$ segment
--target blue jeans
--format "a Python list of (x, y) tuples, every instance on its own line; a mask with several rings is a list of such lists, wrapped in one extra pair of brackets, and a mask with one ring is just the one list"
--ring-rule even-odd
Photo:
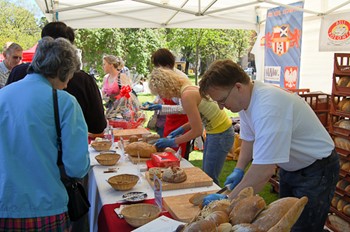
[(215, 134), (207, 134), (205, 143), (204, 141), (203, 160), (203, 165), (202, 167), (205, 173), (209, 175), (218, 186), (219, 184), (219, 176), (222, 169), (228, 153), (232, 147), (234, 139), (234, 131), (232, 126), (225, 131), (221, 133)]
[(292, 228), (292, 232), (318, 232), (322, 231), (329, 211), (331, 201), (334, 194), (339, 175), (339, 157), (334, 149), (330, 156), (321, 160), (318, 160), (309, 166), (298, 171), (290, 172), (280, 169), (279, 173), (280, 175), (280, 197), (296, 197), (300, 198), (303, 196), (308, 196), (308, 202), (305, 207), (304, 210), (298, 220)]

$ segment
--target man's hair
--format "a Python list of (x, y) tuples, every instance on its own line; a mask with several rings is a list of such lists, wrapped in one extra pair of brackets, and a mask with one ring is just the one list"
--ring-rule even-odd
[(154, 66), (157, 67), (164, 67), (168, 68), (173, 69), (175, 65), (175, 57), (168, 49), (164, 48), (161, 48), (152, 54), (151, 60)]
[(68, 39), (73, 45), (75, 39), (74, 30), (70, 27), (65, 24), (66, 23), (60, 22), (51, 22), (47, 24), (46, 24), (42, 30), (41, 33), (41, 37), (43, 38), (47, 36), (49, 36), (55, 39), (60, 37)]
[(210, 87), (214, 87), (229, 88), (236, 84), (238, 82), (243, 84), (247, 84), (250, 82), (250, 78), (238, 64), (229, 59), (225, 59), (223, 60), (218, 60), (212, 63), (209, 68), (204, 74), (201, 79), (199, 83), (200, 89), (200, 93), (203, 98), (207, 98), (207, 92)]
[(23, 51), (23, 48), (18, 44), (13, 42), (5, 49), (4, 50), (3, 54), (9, 55), (14, 51)]

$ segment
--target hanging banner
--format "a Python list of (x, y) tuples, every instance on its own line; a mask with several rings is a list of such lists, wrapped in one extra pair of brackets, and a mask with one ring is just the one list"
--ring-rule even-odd
[(319, 48), (320, 51), (350, 51), (350, 13), (340, 13), (335, 15), (327, 15), (322, 18), (321, 23), (320, 37)]
[[(292, 89), (299, 88), (300, 63), (301, 51), (301, 41), (303, 17), (303, 12), (292, 8), (278, 7), (267, 11), (266, 25), (265, 30), (265, 54), (264, 77), (264, 82), (272, 83), (284, 88), (288, 88)], [(289, 5), (294, 7), (303, 8), (303, 2), (298, 2)]]

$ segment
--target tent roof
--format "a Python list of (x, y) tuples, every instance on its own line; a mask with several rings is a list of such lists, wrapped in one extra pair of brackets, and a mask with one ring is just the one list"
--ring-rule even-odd
[[(202, 28), (249, 29), (258, 30), (258, 25), (265, 20), (267, 9), (292, 3), (297, 2), (297, 0), (280, 0), (276, 1), (264, 0), (242, 0), (238, 1), (228, 0), (83, 0), (59, 0), (55, 1), (45, 0), (35, 0), (49, 21), (62, 21), (74, 28), (179, 28)], [(308, 17), (318, 17), (327, 14), (332, 14), (339, 12), (350, 11), (349, 0), (305, 0), (304, 9), (304, 20)]]

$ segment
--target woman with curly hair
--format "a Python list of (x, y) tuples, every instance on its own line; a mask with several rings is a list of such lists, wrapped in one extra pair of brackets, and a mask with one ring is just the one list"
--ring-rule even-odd
[[(220, 110), (216, 102), (210, 100), (202, 99), (199, 93), (199, 88), (192, 85), (189, 79), (183, 77), (172, 70), (161, 68), (155, 68), (150, 75), (149, 86), (152, 94), (158, 95), (162, 98), (170, 99), (175, 97), (181, 99), (183, 109), (187, 116), (189, 121), (170, 133), (168, 138), (161, 138), (154, 144), (158, 147), (176, 147), (180, 144), (187, 142), (197, 137), (202, 135), (203, 129), (203, 125), (206, 130), (207, 136), (204, 144), (203, 157), (203, 169), (213, 180), (216, 184), (220, 184), (218, 178), (221, 171), (227, 155), (233, 144), (234, 134), (231, 121), (228, 117), (225, 111)], [(184, 134), (185, 130), (188, 132)]]

